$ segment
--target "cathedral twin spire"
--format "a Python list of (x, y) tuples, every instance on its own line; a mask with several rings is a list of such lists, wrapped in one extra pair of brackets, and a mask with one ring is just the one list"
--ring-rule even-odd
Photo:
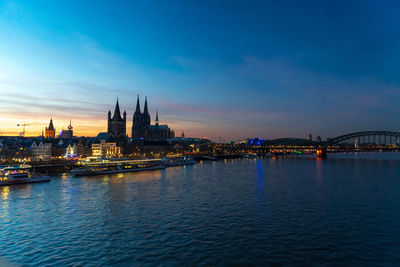
[[(136, 109), (135, 113), (141, 113), (140, 104), (139, 95), (138, 93), (137, 100)], [(144, 110), (143, 114), (149, 114), (148, 110), (147, 97), (146, 95), (145, 98)]]
[[(132, 130), (132, 138), (148, 138), (157, 140), (161, 140), (170, 138), (174, 137), (174, 132), (166, 125), (159, 126), (159, 120), (158, 111), (156, 112), (155, 125), (151, 125), (151, 120), (148, 107), (147, 97), (145, 97), (145, 101), (143, 111), (143, 113), (141, 112), (139, 95), (138, 94), (136, 109), (133, 115)], [(108, 113), (108, 135), (110, 140), (120, 142), (125, 142), (127, 137), (126, 132), (126, 112), (123, 113), (123, 119), (121, 116), (118, 98), (117, 100), (113, 117), (110, 110)]]
[[(138, 94), (136, 108), (134, 115), (134, 119), (136, 114), (136, 116), (143, 116), (144, 120), (146, 124), (150, 124), (150, 115), (148, 110), (147, 97), (146, 95), (145, 99), (144, 110), (142, 114), (141, 112), (139, 96)], [(108, 116), (110, 120), (119, 120), (121, 121), (125, 119), (126, 117), (126, 112), (125, 110), (123, 115), (124, 117), (123, 119), (120, 112), (119, 102), (117, 97), (117, 100), (115, 108), (113, 117), (111, 119), (111, 111), (108, 112)], [(158, 123), (158, 110), (156, 116), (156, 120)]]
[(144, 114), (147, 114), (145, 115), (149, 114), (148, 109), (147, 100), (147, 96), (145, 96), (145, 101), (144, 110)]
[(140, 105), (139, 96), (138, 94), (137, 100), (136, 109), (135, 113), (141, 114)]
[(133, 116), (133, 121), (136, 122), (134, 121), (138, 122), (140, 120), (145, 125), (150, 125), (150, 115), (148, 110), (147, 97), (146, 95), (145, 99), (144, 110), (142, 114), (141, 112), (140, 105), (139, 94), (137, 98), (136, 110)]

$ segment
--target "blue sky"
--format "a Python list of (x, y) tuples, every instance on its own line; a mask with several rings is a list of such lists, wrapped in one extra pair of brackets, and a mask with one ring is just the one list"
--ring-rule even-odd
[(35, 124), (28, 128), (28, 134), (37, 135), (52, 116), (57, 130), (66, 127), (71, 116), (77, 135), (94, 135), (106, 129), (107, 110), (113, 109), (118, 94), (121, 108), (127, 110), (129, 130), (137, 95), (148, 96), (152, 118), (158, 108), (162, 123), (167, 123), (178, 133), (185, 131), (185, 135), (227, 140), (257, 136), (266, 138), (289, 137), (305, 137), (307, 130), (324, 138), (359, 130), (400, 130), (399, 117), (400, 85), (400, 3), (396, 1), (254, 1), (0, 1), (0, 113), (1, 133), (16, 134), (20, 131), (15, 125), (23, 121)]

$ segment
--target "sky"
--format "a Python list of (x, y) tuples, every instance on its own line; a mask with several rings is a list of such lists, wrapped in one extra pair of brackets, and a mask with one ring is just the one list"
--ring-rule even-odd
[(305, 138), (308, 131), (325, 138), (356, 131), (373, 130), (387, 130), (400, 131), (400, 2), (396, 0), (374, 1), (365, 0), (355, 1), (173, 1), (74, 1), (0, 1), (0, 135), (18, 135), (22, 130), (18, 123), (28, 123), (26, 135), (39, 135), (52, 117), (57, 131), (67, 127), (71, 118), (75, 136), (94, 136), (107, 130), (107, 111), (113, 110), (118, 96), (121, 109), (128, 113), (127, 134), (131, 133), (132, 119), (138, 93), (142, 104), (147, 95), (152, 122), (158, 109), (160, 123), (169, 125), (179, 135), (183, 130), (186, 136), (207, 137), (215, 141), (259, 137), (269, 139), (284, 137)]

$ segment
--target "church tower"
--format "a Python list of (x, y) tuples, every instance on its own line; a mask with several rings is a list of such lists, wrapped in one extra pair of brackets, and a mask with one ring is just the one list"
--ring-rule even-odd
[(52, 118), (51, 118), (50, 122), (49, 127), (46, 127), (45, 130), (45, 138), (55, 138), (55, 127), (54, 129)]
[(115, 141), (118, 143), (125, 142), (126, 140), (126, 113), (124, 110), (123, 117), (121, 117), (120, 109), (118, 100), (117, 98), (117, 102), (115, 108), (113, 117), (111, 119), (111, 111), (108, 112), (108, 137), (109, 137), (111, 141)]

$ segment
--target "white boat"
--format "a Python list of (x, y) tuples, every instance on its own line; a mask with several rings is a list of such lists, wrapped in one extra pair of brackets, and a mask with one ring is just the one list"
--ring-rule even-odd
[(186, 165), (193, 165), (196, 163), (194, 159), (192, 157), (186, 156), (181, 156), (177, 157), (172, 157), (170, 158), (166, 157), (162, 159), (162, 163), (167, 167), (179, 166)]
[(76, 169), (72, 169), (71, 172), (74, 176), (85, 176), (94, 175), (111, 174), (118, 173), (133, 172), (149, 170), (156, 170), (165, 168), (160, 159), (147, 159), (145, 160), (120, 160), (116, 161), (112, 160), (102, 160), (86, 162), (82, 163), (84, 166)]
[(21, 164), (23, 165), (15, 166), (4, 166), (0, 167), (0, 186), (9, 185), (29, 183), (43, 182), (47, 182), (51, 180), (49, 176), (37, 176), (32, 173), (32, 166), (25, 164)]

